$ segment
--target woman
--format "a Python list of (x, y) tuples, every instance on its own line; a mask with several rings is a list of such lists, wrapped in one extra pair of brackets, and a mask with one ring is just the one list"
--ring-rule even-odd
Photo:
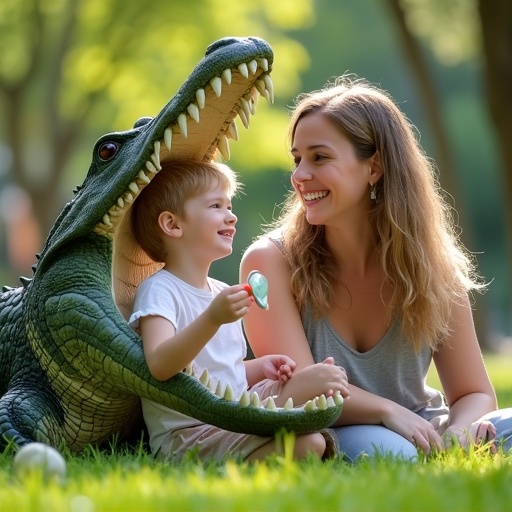
[[(290, 130), (291, 154), (296, 165), (291, 178), (293, 188), (273, 228), (251, 245), (243, 256), (240, 271), (241, 283), (254, 268), (262, 272), (269, 280), (269, 310), (251, 309), (244, 319), (245, 332), (256, 357), (272, 353), (286, 354), (297, 363), (297, 370), (330, 356), (348, 372), (350, 395), (335, 426), (344, 454), (352, 461), (364, 453), (370, 456), (380, 454), (415, 459), (418, 448), (426, 453), (446, 448), (455, 439), (463, 446), (495, 439), (501, 441), (507, 451), (512, 445), (512, 409), (498, 411), (495, 393), (484, 365), (473, 324), (469, 293), (484, 288), (474, 270), (471, 259), (458, 238), (448, 208), (436, 181), (433, 167), (414, 136), (414, 129), (392, 99), (384, 92), (359, 79), (345, 75), (322, 90), (299, 96), (292, 116)], [(443, 393), (426, 386), (425, 379), (433, 358), (443, 387)]]

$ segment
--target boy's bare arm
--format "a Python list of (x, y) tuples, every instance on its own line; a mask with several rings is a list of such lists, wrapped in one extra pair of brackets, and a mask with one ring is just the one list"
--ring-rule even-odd
[(250, 302), (248, 294), (241, 286), (234, 286), (224, 290), (217, 295), (207, 309), (185, 328), (177, 332), (171, 322), (160, 316), (147, 316), (140, 319), (140, 329), (145, 357), (150, 371), (155, 378), (162, 381), (167, 380), (181, 371), (197, 356), (200, 351), (215, 334), (222, 324), (236, 321), (244, 315)]

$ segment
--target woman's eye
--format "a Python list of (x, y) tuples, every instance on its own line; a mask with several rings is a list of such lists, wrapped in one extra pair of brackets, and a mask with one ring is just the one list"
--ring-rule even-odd
[(119, 144), (112, 142), (104, 142), (99, 146), (98, 151), (98, 157), (103, 161), (109, 161), (115, 156), (119, 149)]

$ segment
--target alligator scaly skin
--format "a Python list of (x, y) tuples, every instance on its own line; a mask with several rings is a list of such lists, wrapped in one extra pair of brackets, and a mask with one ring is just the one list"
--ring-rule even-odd
[(272, 102), (273, 88), (269, 75), (273, 60), (272, 49), (260, 38), (225, 38), (210, 45), (205, 55), (176, 94), (155, 118), (143, 118), (136, 122), (132, 130), (108, 134), (100, 138), (95, 145), (90, 168), (82, 185), (60, 214), (49, 234), (31, 279), (22, 278), (22, 288), (5, 288), (0, 296), (0, 446), (11, 442), (18, 446), (37, 441), (79, 452), (88, 444), (99, 444), (113, 438), (123, 439), (140, 425), (140, 397), (148, 398), (205, 422), (233, 431), (268, 436), (283, 428), (300, 433), (315, 431), (330, 425), (341, 412), (341, 397), (315, 399), (304, 407), (279, 409), (260, 407), (257, 397), (244, 397), (239, 403), (228, 396), (219, 397), (208, 389), (208, 377), (191, 375), (185, 371), (165, 382), (158, 381), (150, 375), (145, 362), (140, 338), (127, 324), (135, 290), (140, 281), (159, 268), (137, 245), (131, 233), (129, 211), (139, 192), (158, 171), (162, 161), (189, 158), (209, 161), (219, 156), (229, 159), (229, 138), (238, 139), (234, 118), (238, 115), (247, 129), (259, 95)]

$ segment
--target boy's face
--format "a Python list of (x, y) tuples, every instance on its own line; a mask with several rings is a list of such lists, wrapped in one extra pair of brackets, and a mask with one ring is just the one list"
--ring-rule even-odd
[(231, 199), (222, 185), (213, 184), (208, 190), (186, 201), (184, 209), (185, 215), (181, 222), (182, 235), (181, 240), (188, 244), (188, 249), (206, 258), (211, 262), (231, 254), (232, 250), (232, 244), (236, 229), (237, 218), (232, 211)]

